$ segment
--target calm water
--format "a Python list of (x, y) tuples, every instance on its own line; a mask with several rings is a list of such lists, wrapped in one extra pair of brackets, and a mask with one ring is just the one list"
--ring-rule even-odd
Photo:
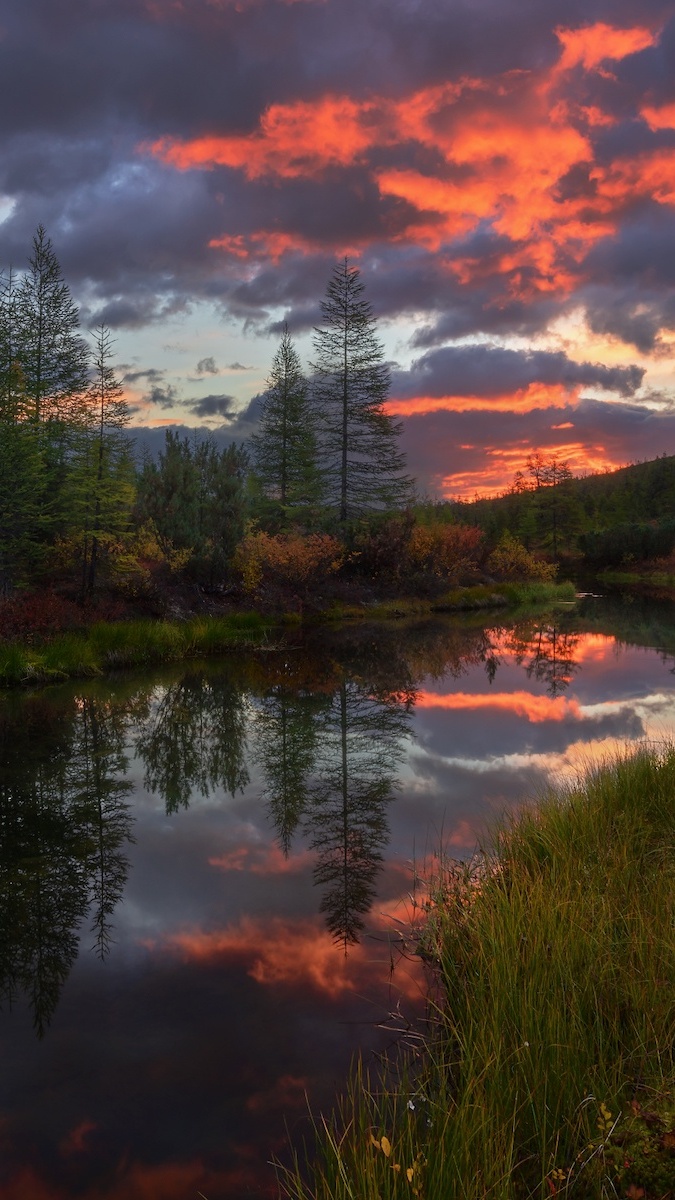
[(0, 700), (0, 1044), (0, 1200), (168, 1200), (275, 1195), (274, 1174), (267, 1162), (308, 1131), (307, 1100), (326, 1105), (344, 1080), (354, 1050), (378, 1051), (423, 1010), (424, 979), (396, 948), (410, 910), (415, 869), (442, 839), (459, 855), (470, 854), (478, 832), (492, 816), (627, 740), (675, 735), (675, 629), (670, 608), (587, 600), (577, 614), (487, 627), (440, 621), (319, 633), (264, 654), (61, 688)]

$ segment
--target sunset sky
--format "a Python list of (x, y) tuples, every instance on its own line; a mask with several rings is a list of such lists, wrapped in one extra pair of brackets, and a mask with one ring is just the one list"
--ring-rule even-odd
[(37, 223), (45, 224), (88, 327), (102, 320), (111, 326), (136, 425), (158, 429), (167, 422), (211, 429), (238, 441), (256, 426), (258, 402), (285, 319), (307, 364), (311, 359), (311, 334), (334, 260), (345, 253), (360, 266), (392, 370), (391, 411), (402, 418), (410, 469), (429, 494), (468, 497), (506, 487), (531, 448), (558, 449), (577, 471), (592, 471), (675, 451), (675, 10), (661, 0), (316, 0), (4, 0), (0, 0), (0, 264), (24, 266)]

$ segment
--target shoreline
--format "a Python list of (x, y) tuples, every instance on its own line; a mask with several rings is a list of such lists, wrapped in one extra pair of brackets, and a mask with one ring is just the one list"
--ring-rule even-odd
[(359, 1065), (333, 1116), (314, 1121), (315, 1147), (277, 1169), (280, 1192), (293, 1200), (393, 1200), (405, 1196), (434, 1200), (460, 1195), (465, 1200), (549, 1200), (556, 1196), (579, 1196), (586, 1200), (670, 1200), (675, 1194), (675, 952), (675, 746), (628, 752), (589, 769), (576, 784), (553, 789), (539, 802), (501, 820), (490, 843), (468, 863), (442, 859), (431, 887), (416, 952), (433, 967), (437, 987), (426, 1032), (407, 1052), (400, 1046), (376, 1078)]
[(526, 582), (456, 588), (435, 599), (403, 598), (364, 605), (332, 605), (303, 616), (297, 613), (242, 611), (221, 616), (207, 615), (170, 620), (147, 618), (114, 622), (99, 621), (84, 629), (55, 635), (34, 646), (25, 640), (0, 640), (0, 687), (39, 686), (70, 679), (103, 676), (108, 672), (221, 654), (248, 648), (263, 648), (271, 633), (285, 628), (364, 620), (385, 620), (493, 610), (505, 611), (548, 603), (573, 604), (575, 596), (574, 584)]

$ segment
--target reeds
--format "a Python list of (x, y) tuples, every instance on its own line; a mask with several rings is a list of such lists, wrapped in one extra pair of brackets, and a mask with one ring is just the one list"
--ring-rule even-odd
[(181, 622), (143, 620), (115, 623), (97, 623), (85, 632), (57, 636), (41, 648), (0, 642), (0, 685), (27, 684), (98, 675), (117, 668), (139, 667), (191, 657), (203, 657), (262, 643), (268, 634), (272, 624), (257, 613), (243, 613), (225, 617), (203, 617)]
[(379, 1200), (417, 1195), (427, 1200), (520, 1200), (565, 1195), (589, 1198), (636, 1196), (651, 1200), (675, 1196), (675, 956), (675, 748), (646, 749), (592, 769), (576, 787), (561, 789), (501, 825), (490, 852), (482, 852), (471, 865), (445, 863), (437, 878), (421, 951), (437, 964), (443, 997), (412, 1082), (408, 1066), (397, 1083), (382, 1088), (357, 1073), (336, 1117), (319, 1131), (318, 1148), (309, 1166), (299, 1165), (281, 1179), (285, 1193), (300, 1200)]

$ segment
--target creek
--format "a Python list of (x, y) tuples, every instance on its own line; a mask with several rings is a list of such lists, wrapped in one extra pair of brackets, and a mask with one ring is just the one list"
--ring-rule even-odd
[(410, 927), (418, 920), (437, 847), (468, 857), (492, 819), (629, 743), (675, 736), (675, 627), (670, 604), (618, 597), (587, 597), (576, 608), (519, 617), (428, 619), (305, 631), (259, 652), (0, 697), (0, 1124), (2, 1200), (193, 1200), (277, 1195), (272, 1159), (283, 1159), (312, 1132), (308, 1109), (328, 1108), (344, 1084), (352, 1056), (383, 1053), (424, 1014), (426, 977), (410, 950)]

